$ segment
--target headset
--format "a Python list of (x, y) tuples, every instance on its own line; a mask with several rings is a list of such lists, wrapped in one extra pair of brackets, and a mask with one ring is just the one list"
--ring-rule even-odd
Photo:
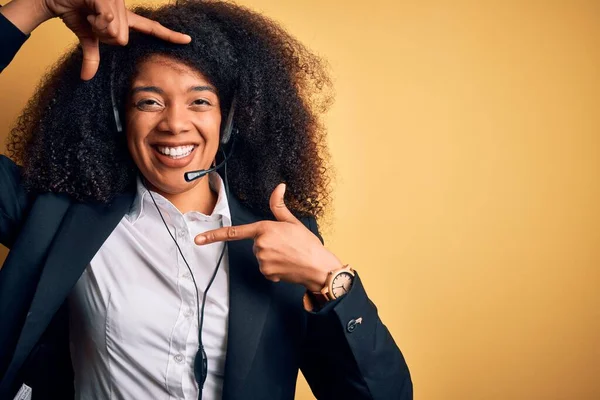
[[(198, 337), (199, 337), (198, 348), (194, 361), (194, 376), (199, 388), (199, 394), (198, 399), (201, 400), (204, 384), (206, 380), (208, 372), (208, 358), (203, 345), (202, 338), (202, 331), (204, 319), (204, 312), (207, 294), (215, 279), (227, 247), (227, 243), (225, 241), (217, 263), (205, 290), (203, 294), (201, 307), (199, 301), (199, 292), (194, 275), (180, 247), (168, 226), (152, 194), (146, 185), (145, 179), (141, 179), (155, 206), (164, 225), (176, 246), (191, 276), (196, 292), (197, 313), (199, 330)], [(233, 154), (235, 145), (235, 140), (238, 134), (233, 128), (233, 122), (235, 110), (237, 102), (237, 93), (234, 91), (231, 104), (224, 128), (221, 131), (220, 145), (219, 148), (223, 154), (223, 161), (209, 169), (184, 172), (184, 178), (187, 182), (191, 182), (219, 169), (224, 167), (224, 180), (226, 195), (230, 199), (229, 186), (227, 176), (227, 162)], [(112, 56), (110, 75), (110, 85), (111, 97), (116, 129), (118, 133), (123, 133), (123, 130), (118, 108), (114, 85), (114, 78), (116, 67), (116, 53)], [(223, 148), (229, 144), (229, 152), (226, 154)]]

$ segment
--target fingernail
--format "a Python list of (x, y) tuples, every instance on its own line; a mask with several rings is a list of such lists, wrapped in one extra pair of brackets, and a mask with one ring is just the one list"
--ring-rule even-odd
[(196, 244), (202, 244), (206, 242), (206, 237), (202, 236), (197, 236), (195, 240)]
[(192, 39), (193, 38), (189, 35), (185, 34), (183, 35), (191, 41)]

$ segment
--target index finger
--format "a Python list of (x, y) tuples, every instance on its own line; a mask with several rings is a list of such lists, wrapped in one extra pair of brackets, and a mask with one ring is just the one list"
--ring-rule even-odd
[(199, 245), (204, 245), (216, 242), (240, 240), (245, 239), (255, 239), (261, 232), (261, 223), (256, 221), (255, 223), (235, 226), (225, 227), (205, 232), (196, 236), (195, 239), (195, 243)]
[(178, 44), (188, 44), (191, 40), (191, 36), (171, 30), (157, 22), (138, 15), (128, 10), (128, 18), (129, 26), (134, 30), (154, 36), (163, 40)]

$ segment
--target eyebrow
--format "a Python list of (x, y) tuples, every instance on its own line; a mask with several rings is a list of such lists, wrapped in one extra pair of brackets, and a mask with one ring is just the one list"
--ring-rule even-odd
[[(148, 92), (162, 94), (165, 92), (161, 88), (154, 86), (139, 86), (132, 89), (132, 94), (135, 94), (139, 92)], [(193, 86), (188, 88), (187, 92), (193, 92), (209, 91), (217, 94), (216, 90), (214, 87), (206, 85), (202, 85), (198, 86)]]

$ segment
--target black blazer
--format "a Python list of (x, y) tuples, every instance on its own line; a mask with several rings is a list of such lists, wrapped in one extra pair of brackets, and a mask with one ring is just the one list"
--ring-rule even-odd
[[(379, 318), (375, 306), (370, 302), (358, 277), (349, 294), (317, 313), (307, 313), (302, 306), (303, 287), (282, 282), (276, 284), (264, 279), (252, 251), (252, 240), (229, 243), (230, 308), (223, 399), (294, 399), (297, 371), (301, 368), (315, 395), (324, 399), (412, 399), (412, 384), (407, 366), (401, 353), (390, 334)], [(22, 187), (20, 168), (7, 158), (0, 155), (0, 242), (11, 249), (0, 274), (0, 399), (11, 399), (24, 382), (33, 389), (33, 399), (73, 399), (73, 373), (70, 360), (67, 297), (89, 262), (131, 206), (135, 193), (124, 193), (108, 205), (78, 203), (64, 195), (48, 193), (36, 196), (27, 194)], [(0, 68), (8, 64), (26, 37), (0, 14)], [(261, 219), (232, 197), (229, 202), (233, 225), (252, 223)], [(320, 238), (314, 218), (306, 218), (301, 221)], [(363, 323), (354, 326), (349, 322), (360, 317)]]

